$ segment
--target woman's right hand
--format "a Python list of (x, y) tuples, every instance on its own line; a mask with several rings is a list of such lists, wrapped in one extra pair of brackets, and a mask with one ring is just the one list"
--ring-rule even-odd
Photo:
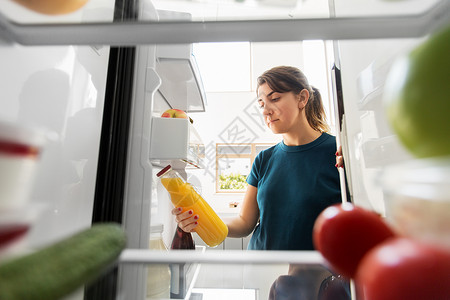
[(188, 210), (185, 211), (182, 207), (175, 207), (171, 212), (175, 217), (175, 219), (178, 225), (183, 231), (188, 232), (193, 232), (196, 226), (197, 227), (198, 226), (198, 222), (199, 216), (195, 214), (194, 213), (192, 209)]

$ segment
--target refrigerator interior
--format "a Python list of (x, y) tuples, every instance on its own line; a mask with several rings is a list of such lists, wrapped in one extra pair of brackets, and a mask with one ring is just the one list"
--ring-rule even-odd
[[(236, 21), (264, 19), (323, 19), (355, 17), (360, 18), (400, 16), (393, 24), (401, 21), (403, 16), (418, 15), (440, 3), (444, 8), (444, 24), (448, 23), (448, 5), (438, 0), (383, 1), (379, 0), (314, 1), (286, 1), (286, 7), (274, 7), (270, 0), (257, 7), (244, 3), (236, 8), (229, 3), (212, 1), (139, 1), (138, 25), (157, 20), (163, 24), (174, 18), (181, 23), (173, 25), (169, 44), (149, 43), (147, 39), (165, 40), (164, 27), (150, 28), (147, 32), (137, 25), (135, 34), (128, 33), (134, 28), (125, 25), (111, 35), (98, 33), (64, 36), (55, 24), (65, 24), (74, 33), (83, 28), (108, 28), (114, 13), (114, 1), (91, 0), (81, 11), (67, 16), (48, 17), (27, 11), (10, 1), (0, 4), (1, 45), (0, 119), (40, 127), (48, 132), (48, 141), (41, 159), (30, 201), (30, 207), (39, 211), (36, 221), (20, 250), (38, 248), (91, 225), (104, 106), (110, 44), (129, 46), (128, 36), (144, 41), (136, 49), (132, 107), (128, 144), (127, 164), (122, 223), (128, 234), (128, 248), (120, 260), (118, 299), (145, 299), (148, 265), (188, 264), (186, 300), (219, 289), (237, 290), (248, 299), (267, 299), (273, 284), (279, 278), (288, 274), (289, 264), (296, 264), (307, 270), (314, 270), (324, 262), (318, 253), (246, 253), (244, 240), (226, 240), (230, 248), (223, 246), (208, 250), (197, 237), (197, 250), (190, 254), (173, 252), (147, 251), (151, 225), (164, 224), (164, 242), (169, 245), (175, 229), (169, 197), (154, 175), (166, 164), (174, 161), (154, 154), (166, 146), (154, 124), (164, 110), (177, 107), (199, 114), (208, 109), (207, 99), (212, 96), (192, 88), (201, 85), (201, 77), (190, 74), (180, 79), (173, 77), (182, 75), (181, 68), (196, 69), (189, 59), (183, 59), (182, 64), (162, 69), (173, 49), (182, 49), (190, 55), (193, 45), (184, 41), (231, 41), (248, 38), (215, 28), (209, 21), (232, 20)], [(415, 27), (411, 36), (380, 38), (386, 31), (367, 30), (368, 35), (375, 32), (375, 38), (364, 38), (356, 31), (357, 39), (348, 38), (334, 41), (332, 52), (341, 72), (344, 112), (342, 128), (335, 127), (344, 151), (350, 197), (354, 203), (385, 214), (383, 194), (377, 180), (385, 166), (412, 159), (400, 145), (385, 120), (382, 104), (382, 91), (385, 78), (393, 61), (425, 38), (429, 34)], [(177, 131), (185, 138), (181, 165), (176, 169), (199, 185), (198, 177), (204, 176), (204, 166), (188, 157), (190, 141), (194, 140), (199, 152), (203, 136), (195, 123), (181, 121)], [(244, 25), (242, 31), (253, 37), (255, 42), (278, 42), (276, 34), (270, 35), (270, 27), (263, 27), (264, 37)], [(194, 26), (192, 34), (183, 36), (183, 22), (204, 23), (215, 33), (209, 36)], [(312, 35), (303, 32), (305, 39), (322, 38), (321, 26), (311, 28)], [(81, 300), (84, 293), (80, 290), (72, 298)], [(17, 37), (24, 46), (10, 41)], [(427, 29), (434, 30), (435, 26), (424, 24)], [(164, 72), (176, 67), (177, 72)], [(71, 45), (71, 37), (78, 41)], [(42, 26), (30, 27), (39, 22)], [(439, 18), (437, 26), (443, 23)], [(26, 34), (27, 30), (36, 34)]]

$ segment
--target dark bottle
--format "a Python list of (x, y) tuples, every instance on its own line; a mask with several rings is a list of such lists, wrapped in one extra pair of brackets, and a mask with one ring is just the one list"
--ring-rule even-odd
[(339, 275), (331, 275), (323, 280), (321, 284), (319, 289), (318, 300), (350, 300), (351, 298), (350, 284), (348, 280), (345, 279)]
[[(171, 299), (184, 299), (186, 295), (187, 291), (187, 287), (186, 276), (190, 266), (189, 264), (171, 264), (171, 288), (170, 295)], [(185, 232), (177, 226), (172, 242), (171, 246), (171, 250), (195, 250), (195, 245), (192, 236), (191, 232)]]
[(171, 247), (172, 250), (195, 250), (195, 245), (193, 240), (192, 235), (190, 232), (186, 232), (181, 229), (181, 228), (177, 226), (172, 242)]

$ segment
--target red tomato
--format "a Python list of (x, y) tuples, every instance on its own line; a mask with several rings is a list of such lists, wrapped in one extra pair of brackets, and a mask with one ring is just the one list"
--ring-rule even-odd
[(371, 250), (367, 254), (362, 260), (356, 274), (355, 282), (358, 299), (371, 300), (400, 300), (404, 299), (411, 300), (446, 300), (450, 299), (450, 250), (431, 245), (415, 240), (404, 238), (395, 238), (386, 241)]
[(348, 278), (353, 278), (359, 263), (363, 256), (372, 248), (386, 239), (394, 236), (394, 232), (390, 228), (376, 213), (353, 205), (349, 203), (344, 203), (331, 206), (327, 208), (320, 214), (316, 220), (313, 231), (313, 241), (316, 248), (331, 265), (336, 272)]

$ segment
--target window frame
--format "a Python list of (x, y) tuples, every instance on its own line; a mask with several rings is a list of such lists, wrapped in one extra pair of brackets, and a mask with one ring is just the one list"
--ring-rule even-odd
[[(277, 143), (216, 143), (216, 155), (215, 162), (216, 170), (215, 175), (216, 173), (215, 186), (215, 192), (219, 194), (239, 194), (245, 193), (246, 190), (221, 190), (219, 182), (219, 160), (225, 158), (229, 159), (238, 158), (246, 158), (250, 159), (250, 166), (252, 166), (255, 158), (259, 152), (256, 152), (256, 148), (259, 146), (267, 146), (265, 149), (275, 145)], [(219, 147), (224, 146), (230, 147), (235, 146), (250, 146), (252, 152), (241, 154), (237, 153), (227, 154), (219, 154)]]

